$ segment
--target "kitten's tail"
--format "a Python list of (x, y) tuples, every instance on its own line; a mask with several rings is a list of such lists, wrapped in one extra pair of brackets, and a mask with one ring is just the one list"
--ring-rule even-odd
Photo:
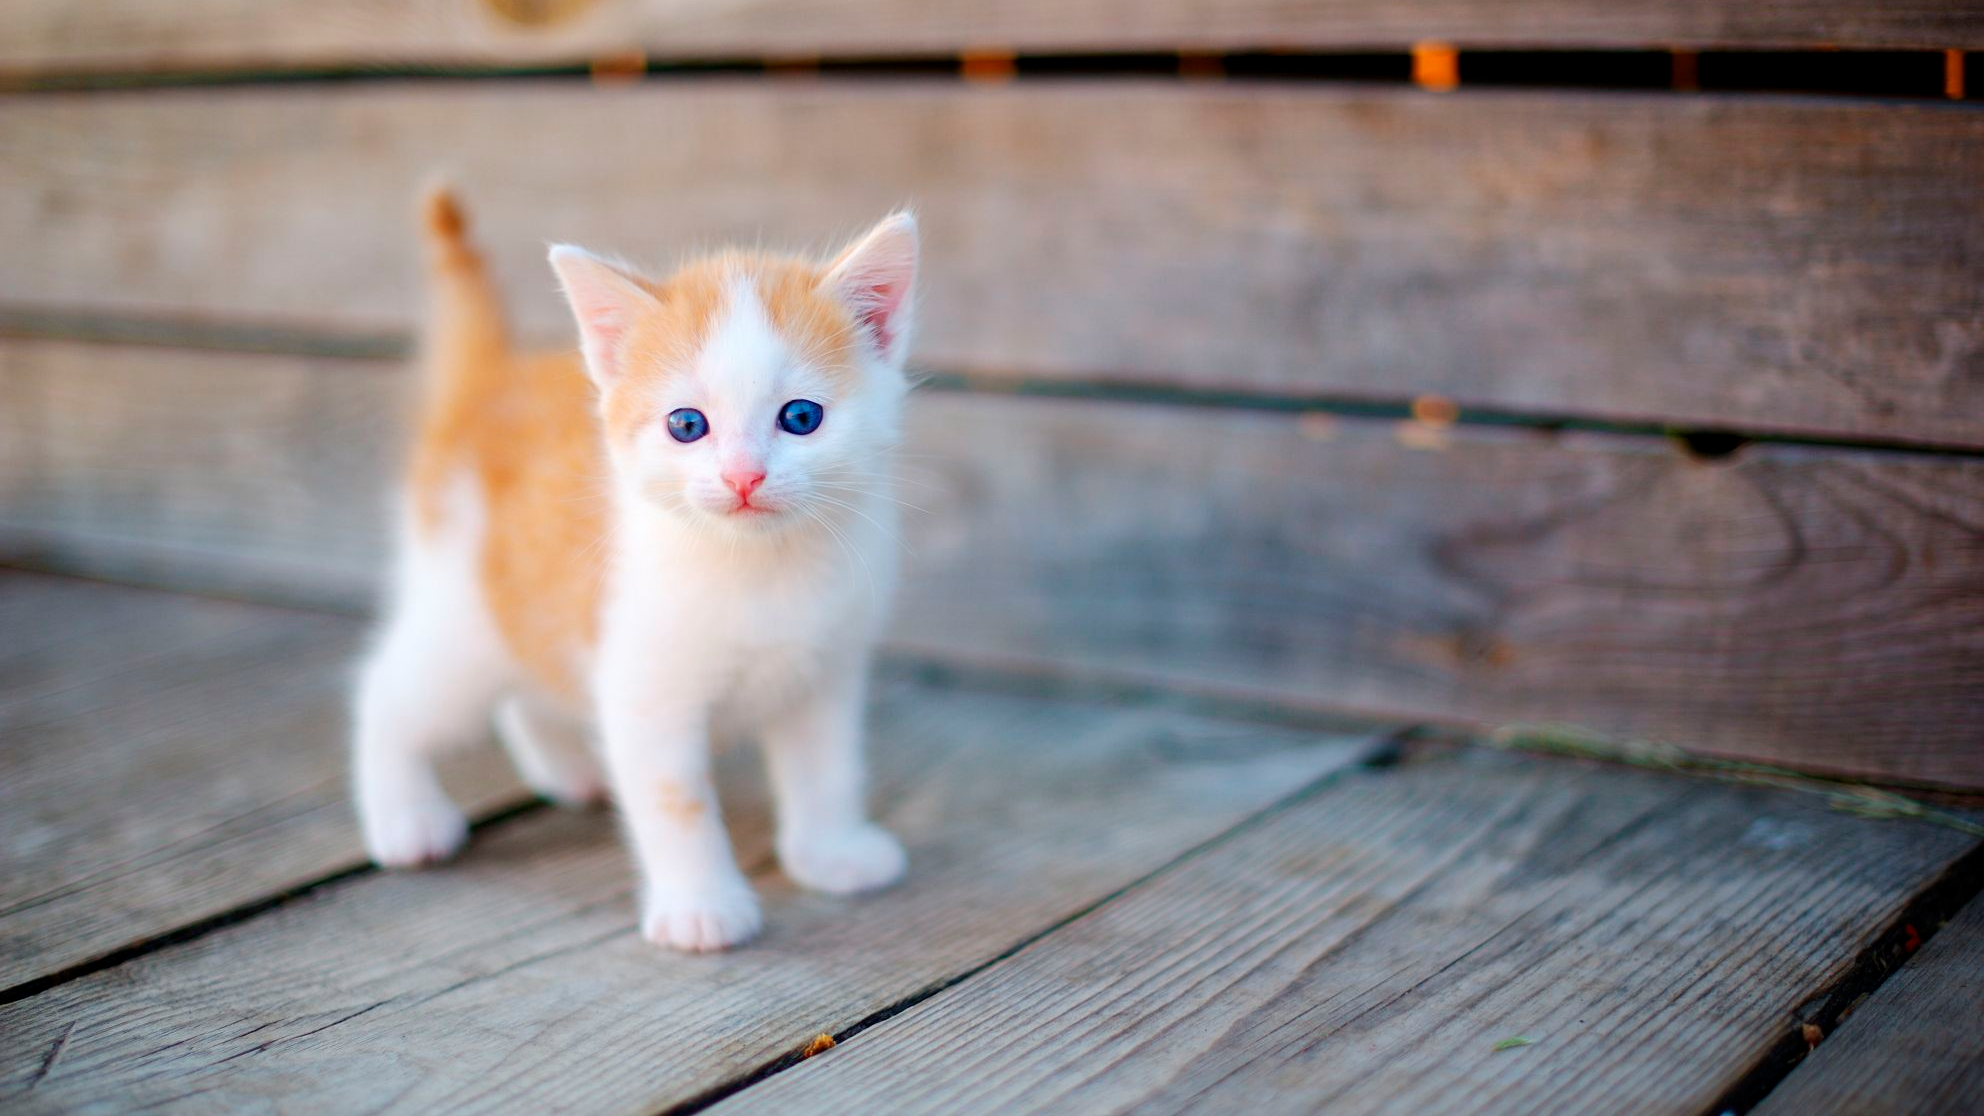
[(504, 309), (480, 255), (467, 238), (468, 223), (465, 211), (453, 191), (444, 183), (431, 184), (423, 193), (420, 205), (421, 224), (428, 251), (429, 310), (421, 346), (430, 389), (440, 401), (478, 381), (509, 358), (510, 344)]

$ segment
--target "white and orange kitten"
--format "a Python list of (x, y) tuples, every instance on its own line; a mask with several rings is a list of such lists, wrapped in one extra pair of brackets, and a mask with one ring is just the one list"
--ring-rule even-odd
[(449, 857), (466, 839), (465, 817), (437, 783), (436, 751), (479, 736), (491, 716), (521, 775), (548, 799), (593, 802), (611, 788), (641, 877), (641, 933), (654, 942), (689, 950), (724, 949), (760, 929), (760, 907), (730, 848), (710, 776), (712, 741), (754, 736), (765, 749), (778, 813), (776, 846), (784, 871), (802, 886), (842, 894), (895, 882), (906, 867), (902, 845), (865, 815), (862, 722), (867, 669), (895, 572), (894, 507), (887, 485), (907, 384), (903, 371), (917, 257), (916, 224), (904, 213), (889, 217), (829, 263), (742, 252), (709, 256), (657, 281), (568, 245), (549, 255), (577, 320), (582, 357), (513, 353), (495, 294), (451, 195), (436, 190), (424, 207), (436, 296), (425, 351), (426, 379), (387, 616), (361, 677), (355, 720), (355, 790), (367, 851), (382, 866), (413, 866)]

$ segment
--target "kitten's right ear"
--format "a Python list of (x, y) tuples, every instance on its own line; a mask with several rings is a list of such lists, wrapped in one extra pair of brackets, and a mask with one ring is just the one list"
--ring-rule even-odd
[(553, 245), (548, 255), (577, 321), (585, 364), (593, 379), (603, 387), (617, 377), (621, 371), (621, 344), (639, 312), (656, 305), (656, 298), (638, 279), (614, 264), (573, 245)]

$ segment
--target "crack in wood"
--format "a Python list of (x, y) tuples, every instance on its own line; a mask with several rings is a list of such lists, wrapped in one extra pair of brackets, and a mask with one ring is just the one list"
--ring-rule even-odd
[(77, 1026), (77, 1022), (72, 1020), (62, 1031), (52, 1044), (46, 1056), (25, 1088), (29, 1091), (35, 1089), (50, 1073), (64, 1050)]
[(1789, 1010), (1786, 1032), (1754, 1066), (1703, 1112), (1703, 1116), (1748, 1112), (1788, 1078), (1814, 1049), (1804, 1036), (1804, 1026), (1818, 1026), (1823, 1034), (1832, 1034), (1855, 1004), (1880, 988), (1919, 946), (1931, 939), (1947, 919), (1984, 893), (1984, 842), (1980, 842), (1892, 917), (1886, 929), (1868, 945), (1835, 983), (1817, 991)]
[[(1327, 772), (1133, 880), (1052, 921), (987, 959), (947, 978), (932, 983), (864, 1017), (838, 1032), (820, 1032), (836, 1046), (926, 1001), (964, 983), (1020, 953), (1050, 935), (1198, 857), (1250, 831), (1326, 789), (1348, 774), (1391, 766), (1397, 751), (1396, 741), (1415, 730), (1407, 727), (1377, 741), (1358, 762)], [(660, 1111), (656, 1116), (691, 1116), (810, 1059), (805, 1048), (789, 1051), (780, 1057)]]
[[(337, 884), (378, 873), (377, 867), (367, 862), (336, 871), (118, 949), (0, 991), (0, 1007), (24, 1000), (66, 983), (131, 962), (164, 949), (200, 939), (212, 933), (255, 918)], [(471, 830), (478, 833), (547, 807), (535, 798), (490, 813), (472, 823)]]

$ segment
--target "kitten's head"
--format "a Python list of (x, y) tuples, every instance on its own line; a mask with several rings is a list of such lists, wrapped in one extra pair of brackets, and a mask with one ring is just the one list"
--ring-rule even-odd
[(898, 438), (917, 251), (916, 223), (907, 213), (890, 216), (828, 263), (734, 252), (693, 262), (664, 281), (653, 281), (573, 246), (556, 245), (549, 256), (578, 321), (585, 366), (598, 386), (608, 448), (622, 484), (665, 512), (739, 531), (764, 532), (808, 522), (882, 482), (887, 452)]

